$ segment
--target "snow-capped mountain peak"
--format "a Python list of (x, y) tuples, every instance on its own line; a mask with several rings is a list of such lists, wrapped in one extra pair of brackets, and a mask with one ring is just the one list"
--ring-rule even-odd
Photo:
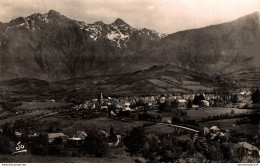
[(54, 25), (56, 26), (59, 25), (63, 26), (72, 25), (79, 26), (80, 30), (87, 34), (88, 40), (96, 42), (100, 40), (107, 40), (111, 42), (111, 44), (120, 49), (125, 49), (129, 47), (133, 47), (133, 43), (139, 42), (143, 40), (145, 43), (152, 41), (152, 42), (157, 41), (161, 39), (160, 33), (145, 28), (140, 30), (132, 27), (123, 20), (121, 18), (117, 18), (115, 21), (110, 24), (106, 24), (102, 21), (98, 21), (91, 24), (88, 24), (82, 21), (79, 21), (68, 18), (60, 13), (54, 10), (50, 10), (50, 11), (44, 14), (38, 13), (33, 14), (27, 17), (20, 17), (13, 20), (8, 23), (8, 27), (6, 31), (13, 29), (25, 28), (28, 31), (33, 31), (41, 29), (43, 27), (50, 27)]
[[(101, 21), (94, 22), (93, 24), (86, 24), (85, 22), (73, 20), (80, 28), (80, 29), (84, 31), (88, 34), (89, 38), (89, 40), (93, 40), (96, 41), (100, 39), (103, 39), (108, 40), (115, 46), (121, 49), (124, 48), (128, 48), (129, 43), (130, 43), (134, 42), (131, 40), (137, 40), (137, 38), (141, 38), (145, 35), (150, 35), (152, 36), (148, 38), (145, 40), (157, 41), (161, 39), (160, 35), (158, 32), (147, 29), (140, 29), (140, 30), (133, 28), (128, 24), (124, 21), (119, 18), (110, 24), (106, 24)], [(136, 33), (136, 32), (140, 32), (141, 33)]]

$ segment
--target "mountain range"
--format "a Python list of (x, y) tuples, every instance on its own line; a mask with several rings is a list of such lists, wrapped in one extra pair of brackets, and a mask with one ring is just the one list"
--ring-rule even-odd
[[(165, 70), (171, 66), (183, 71), (195, 71), (209, 76), (222, 75), (226, 75), (252, 69), (252, 54), (257, 59), (258, 55), (250, 53), (250, 50), (260, 49), (257, 43), (260, 43), (260, 13), (256, 12), (226, 23), (188, 30), (166, 35), (145, 28), (141, 29), (134, 28), (119, 18), (109, 25), (99, 21), (89, 25), (84, 22), (71, 19), (51, 9), (48, 13), (44, 14), (37, 13), (26, 17), (21, 17), (14, 19), (7, 23), (0, 23), (0, 80), (4, 80), (20, 78), (34, 78), (52, 82), (70, 79), (83, 78), (93, 76), (107, 76), (126, 75), (149, 70), (155, 66), (164, 66)], [(260, 65), (260, 62), (254, 61), (255, 65)]]
[(135, 29), (120, 19), (116, 19), (112, 24), (105, 24), (102, 22), (97, 22), (90, 24), (70, 19), (51, 9), (48, 13), (44, 14), (37, 13), (27, 17), (20, 17), (10, 21), (9, 23), (0, 23), (0, 67), (0, 72), (3, 79), (26, 77), (32, 77), (49, 80), (58, 80), (70, 78), (82, 77), (88, 75), (97, 75), (104, 74), (108, 68), (115, 67), (113, 64), (119, 61), (118, 57), (129, 56), (140, 50), (145, 50), (151, 47), (155, 43), (164, 37), (164, 35), (149, 29)]

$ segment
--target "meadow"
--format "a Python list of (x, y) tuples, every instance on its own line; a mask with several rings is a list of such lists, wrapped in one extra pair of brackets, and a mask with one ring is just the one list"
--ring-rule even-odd
[(201, 126), (204, 126), (209, 128), (213, 126), (217, 126), (221, 129), (226, 130), (231, 130), (242, 131), (244, 133), (249, 134), (254, 136), (255, 135), (260, 133), (260, 131), (259, 124), (246, 124), (236, 125), (236, 121), (240, 119), (241, 118), (236, 118), (232, 119), (227, 119), (211, 121), (203, 122), (200, 123)]
[(53, 128), (60, 129), (64, 132), (67, 133), (74, 133), (81, 130), (85, 131), (93, 128), (103, 130), (109, 133), (111, 125), (112, 126), (113, 126), (115, 134), (116, 133), (117, 133), (121, 134), (131, 130), (135, 127), (140, 126), (147, 122), (143, 121), (123, 122), (124, 121), (112, 119), (108, 117), (104, 116), (92, 119), (85, 119), (67, 118), (52, 116), (53, 117), (48, 117), (40, 119), (40, 123), (42, 128), (46, 130), (51, 126), (53, 126)]
[(116, 155), (116, 154), (111, 157), (110, 156), (101, 158), (91, 157), (65, 157), (45, 156), (39, 156), (35, 155), (33, 156), (28, 154), (28, 155), (21, 156), (1, 155), (0, 156), (0, 161), (3, 163), (47, 163), (134, 163), (133, 158), (129, 157), (128, 155), (124, 154), (121, 153), (120, 155)]
[(231, 111), (234, 110), (234, 114), (237, 115), (235, 114), (252, 113), (256, 111), (252, 109), (244, 109), (232, 108), (214, 107), (207, 107), (205, 108), (201, 108), (198, 110), (193, 109), (189, 110), (187, 110), (187, 116), (186, 114), (183, 118), (187, 119), (196, 120), (200, 121), (202, 118), (207, 118), (209, 116), (214, 116), (229, 113), (227, 114), (231, 114)]
[(22, 120), (27, 120), (37, 117), (46, 115), (52, 112), (52, 110), (41, 110), (39, 111), (34, 111), (29, 113), (13, 116), (9, 117), (5, 119), (0, 120), (0, 126), (4, 125), (7, 121), (8, 123), (13, 122), (17, 120), (24, 119)]

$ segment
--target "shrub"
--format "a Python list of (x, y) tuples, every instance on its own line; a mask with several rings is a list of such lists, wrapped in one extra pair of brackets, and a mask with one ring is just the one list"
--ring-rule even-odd
[(44, 146), (36, 144), (34, 144), (33, 146), (32, 144), (31, 151), (32, 155), (46, 155), (47, 153), (47, 148)]
[(183, 124), (183, 122), (179, 117), (175, 116), (172, 118), (172, 124), (179, 125)]
[(207, 158), (207, 159), (215, 161), (222, 161), (223, 159), (223, 155), (220, 147), (219, 144), (212, 144), (211, 146), (210, 144), (208, 148), (204, 150), (204, 153)]
[(246, 155), (246, 150), (242, 147), (238, 148), (235, 150), (235, 156), (241, 161)]
[(61, 155), (61, 147), (54, 145), (52, 147), (51, 145), (48, 149), (48, 154), (51, 155)]

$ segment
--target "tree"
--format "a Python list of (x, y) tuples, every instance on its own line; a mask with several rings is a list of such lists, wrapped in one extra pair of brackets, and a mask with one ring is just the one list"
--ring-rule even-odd
[(219, 144), (215, 143), (216, 144), (209, 145), (208, 149), (204, 151), (206, 157), (210, 160), (218, 161), (222, 161), (223, 157), (222, 151), (221, 150)]
[(110, 134), (109, 139), (108, 137), (109, 142), (116, 142), (117, 140), (117, 138), (115, 134), (114, 133), (114, 129), (112, 125), (111, 124), (110, 130)]
[(150, 162), (159, 162), (158, 160), (159, 158), (158, 153), (160, 149), (160, 141), (157, 135), (153, 133), (146, 136), (146, 142), (145, 144), (142, 152), (144, 157), (149, 159)]
[(159, 108), (158, 108), (160, 112), (164, 112), (165, 110), (165, 103), (160, 103), (159, 106)]
[(164, 137), (163, 139), (162, 137), (161, 143), (161, 147), (159, 153), (160, 158), (160, 162), (174, 162), (176, 158), (175, 155), (176, 151), (174, 147), (170, 138)]
[(251, 97), (252, 103), (259, 103), (260, 97), (260, 92), (258, 88), (257, 90), (256, 90), (253, 92)]
[(87, 138), (86, 139), (84, 146), (85, 150), (87, 153), (96, 157), (102, 157), (106, 155), (107, 155), (109, 149), (108, 144), (108, 140), (105, 134), (104, 133), (99, 131), (95, 129), (94, 129), (90, 131), (89, 130)]
[(110, 131), (110, 136), (113, 136), (114, 134), (114, 129), (112, 125), (111, 124)]
[(234, 157), (230, 146), (229, 144), (221, 144), (220, 147), (223, 155), (223, 159), (227, 161), (228, 161)]
[(6, 136), (1, 136), (0, 134), (0, 153), (2, 154), (6, 154), (10, 153), (10, 148), (9, 150), (10, 144), (10, 142), (8, 137)]
[(235, 152), (235, 156), (240, 160), (241, 160), (246, 156), (246, 152), (245, 148), (241, 147), (240, 147), (236, 149)]
[(7, 123), (4, 124), (3, 133), (4, 135), (8, 135), (9, 124)]
[(173, 134), (164, 134), (160, 136), (161, 144), (161, 148), (160, 148), (158, 153), (160, 157), (160, 162), (175, 162), (180, 158), (183, 153), (182, 149), (182, 145), (180, 141), (177, 138), (176, 140), (175, 134), (171, 133)]
[(195, 105), (199, 105), (199, 96), (197, 94), (194, 98), (193, 103)]
[(183, 146), (183, 150), (186, 152), (188, 152), (188, 155), (193, 155), (195, 152), (195, 150), (193, 142), (191, 139), (187, 139), (184, 143)]
[(53, 131), (53, 127), (51, 125), (48, 130), (48, 133), (52, 133)]
[(171, 109), (175, 109), (178, 108), (178, 104), (177, 100), (175, 100), (171, 102)]
[(238, 103), (239, 99), (237, 94), (235, 94), (231, 96), (231, 102), (234, 103)]
[(41, 133), (38, 138), (37, 143), (44, 146), (48, 146), (48, 138), (47, 134), (43, 134)]
[(181, 125), (183, 122), (179, 117), (175, 116), (172, 118), (172, 124)]
[(42, 133), (38, 136), (40, 137), (32, 137), (29, 144), (31, 147), (31, 153), (34, 155), (44, 155), (48, 154), (48, 138), (47, 134), (42, 134)]
[(232, 108), (231, 113), (231, 115), (234, 115), (235, 112)]
[(11, 124), (7, 123), (5, 123), (4, 126), (3, 130), (3, 134), (9, 137), (9, 138), (13, 138), (14, 136), (14, 132), (12, 126), (11, 128)]
[(188, 108), (192, 108), (192, 102), (193, 101), (189, 100), (187, 106)]
[(205, 100), (205, 98), (203, 94), (200, 94), (198, 98), (198, 100), (201, 100), (199, 101), (204, 100)]
[(126, 145), (127, 151), (134, 155), (139, 154), (140, 154), (140, 153), (143, 149), (144, 145), (146, 141), (145, 135), (145, 131), (143, 127), (134, 127), (133, 130), (131, 130), (129, 134), (124, 138), (124, 144)]

